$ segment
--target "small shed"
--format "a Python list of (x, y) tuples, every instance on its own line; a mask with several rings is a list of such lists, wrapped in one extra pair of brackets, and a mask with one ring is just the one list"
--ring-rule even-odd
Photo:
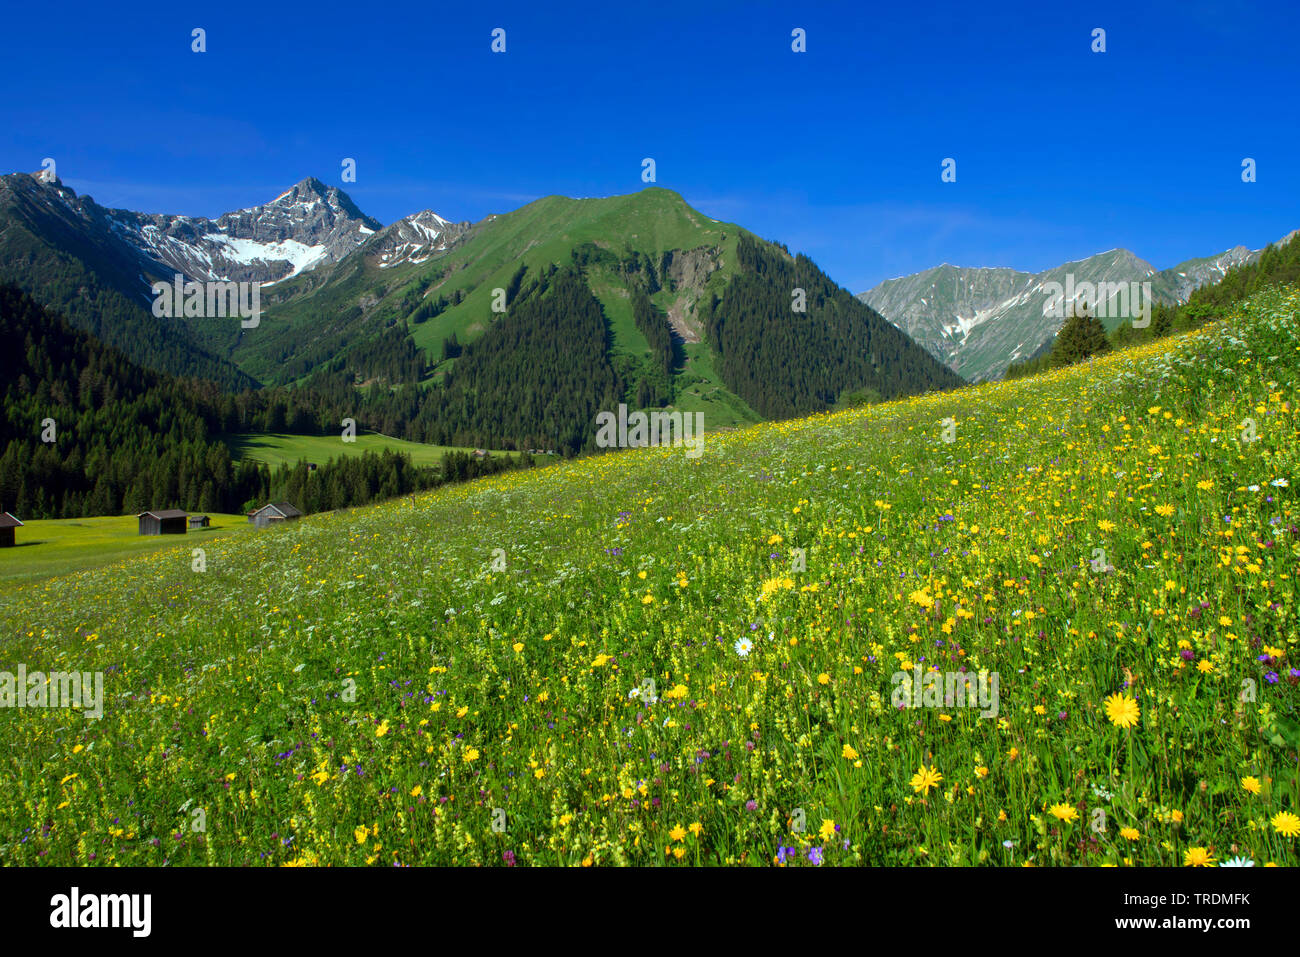
[(23, 526), (23, 523), (7, 511), (0, 514), (0, 547), (11, 547), (15, 546), (15, 528)]
[(143, 512), (137, 515), (140, 535), (179, 534), (185, 534), (187, 514), (183, 509), (167, 509)]
[(257, 527), (264, 528), (272, 524), (300, 518), (303, 513), (286, 501), (268, 504), (254, 511), (249, 514), (249, 521)]
[(188, 524), (189, 528), (206, 528), (210, 526), (210, 520), (208, 515), (190, 515), (188, 519)]

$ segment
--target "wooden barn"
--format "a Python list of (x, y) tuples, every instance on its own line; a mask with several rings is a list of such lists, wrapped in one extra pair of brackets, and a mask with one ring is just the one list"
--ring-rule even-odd
[(0, 547), (11, 547), (15, 546), (15, 531), (16, 527), (22, 527), (23, 523), (7, 511), (0, 514)]
[(190, 529), (199, 528), (206, 528), (210, 526), (210, 521), (209, 516), (196, 514), (188, 516), (188, 525)]
[(156, 511), (149, 511), (137, 514), (140, 535), (179, 534), (186, 534), (187, 513), (180, 509), (167, 509)]
[(270, 503), (248, 514), (249, 522), (260, 528), (264, 528), (272, 524), (295, 519), (302, 517), (302, 513), (288, 502), (279, 502), (277, 503)]

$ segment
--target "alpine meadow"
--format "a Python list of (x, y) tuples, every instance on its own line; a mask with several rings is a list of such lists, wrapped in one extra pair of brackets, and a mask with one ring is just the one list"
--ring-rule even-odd
[[(297, 9), (232, 2), (190, 13), (145, 0), (136, 17), (75, 2), (61, 34), (28, 8), (8, 17), (6, 124), (0, 124), (0, 694), (0, 918), (15, 932), (81, 930), (191, 944), (197, 934), (298, 945), (322, 919), (333, 944), (420, 928), (449, 907), (460, 926), (563, 932), (595, 910), (637, 943), (625, 899), (682, 904), (704, 922), (733, 912), (758, 933), (855, 911), (791, 883), (807, 868), (865, 910), (864, 926), (914, 947), (939, 902), (1028, 946), (1144, 929), (1292, 933), (1282, 869), (1300, 864), (1300, 112), (1288, 96), (1300, 11), (1282, 3), (967, 5), (660, 3), (351, 8), (332, 0)], [(980, 868), (987, 879), (940, 888), (947, 868)], [(556, 869), (541, 894), (527, 892), (521, 868)]]

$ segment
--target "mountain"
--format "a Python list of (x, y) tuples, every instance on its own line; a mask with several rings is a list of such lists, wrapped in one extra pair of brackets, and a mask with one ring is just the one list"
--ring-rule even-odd
[(74, 326), (89, 332), (106, 345), (116, 347), (141, 366), (174, 375), (207, 378), (229, 389), (250, 387), (255, 382), (226, 359), (212, 353), (188, 325), (181, 322), (161, 322), (151, 315), (150, 281), (171, 275), (172, 269), (147, 255), (126, 237), (126, 229), (111, 211), (98, 206), (89, 196), (80, 196), (57, 181), (46, 182), (28, 173), (0, 176), (0, 283), (13, 283), (43, 305), (58, 310)]
[[(229, 391), (256, 385), (290, 387), (312, 397), (309, 410), (277, 393), (268, 414), (327, 428), (339, 417), (356, 417), (359, 425), (409, 439), (499, 448), (556, 447), (572, 452), (592, 447), (591, 403), (705, 413), (708, 429), (816, 411), (958, 385), (962, 381), (865, 304), (831, 282), (810, 260), (693, 210), (678, 194), (658, 188), (600, 200), (549, 196), (508, 213), (456, 224), (427, 209), (384, 227), (362, 213), (345, 193), (309, 177), (266, 204), (213, 219), (107, 209), (56, 181), (16, 173), (0, 180), (0, 281), (8, 279), (140, 365), (172, 374), (211, 378)], [(154, 318), (150, 284), (178, 272), (193, 280), (261, 281), (261, 321), (255, 328), (199, 317)], [(791, 308), (795, 287), (806, 291), (806, 308)]]
[(470, 223), (451, 223), (430, 210), (425, 210), (399, 220), (379, 233), (370, 244), (367, 254), (376, 258), (380, 267), (387, 269), (405, 264), (420, 265), (436, 254), (445, 252), (468, 231)]
[[(1195, 289), (1220, 280), (1229, 269), (1258, 259), (1263, 250), (1252, 251), (1239, 246), (1214, 256), (1191, 260), (1162, 271), (1126, 250), (1113, 250), (1035, 274), (1004, 268), (963, 268), (946, 264), (902, 278), (885, 281), (857, 297), (881, 313), (947, 366), (972, 382), (1001, 378), (1010, 362), (1034, 356), (1050, 342), (1064, 320), (1051, 315), (1052, 282), (1065, 286), (1069, 275), (1075, 284), (1150, 282), (1153, 302), (1171, 304), (1184, 303)], [(1121, 321), (1112, 309), (1107, 325), (1112, 327)]]
[[(445, 444), (582, 448), (594, 437), (584, 411), (592, 399), (704, 414), (710, 428), (833, 408), (844, 404), (958, 385), (962, 381), (806, 260), (732, 225), (705, 217), (670, 190), (650, 188), (634, 194), (598, 199), (547, 197), (508, 213), (456, 228), (442, 219), (428, 226), (451, 233), (401, 259), (401, 236), (379, 237), (334, 267), (287, 281), (273, 290), (268, 316), (256, 335), (243, 336), (229, 355), (248, 373), (268, 382), (314, 381), (337, 373), (350, 382), (377, 382), (375, 362), (381, 341), (386, 362), (408, 341), (427, 357), (433, 370), (413, 426), (420, 437)], [(528, 322), (568, 343), (567, 350), (555, 355)], [(807, 293), (807, 313), (792, 311), (792, 287), (803, 284)]]
[(283, 280), (325, 263), (335, 263), (369, 240), (382, 225), (360, 211), (345, 192), (308, 177), (266, 204), (224, 214), (215, 220), (181, 215), (144, 214), (121, 210), (107, 210), (109, 228), (135, 249), (148, 266), (178, 272), (192, 279), (273, 282)]

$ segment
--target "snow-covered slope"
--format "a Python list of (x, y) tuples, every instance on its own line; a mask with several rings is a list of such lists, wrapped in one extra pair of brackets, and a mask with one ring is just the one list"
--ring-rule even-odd
[(267, 204), (225, 214), (215, 220), (176, 215), (139, 213), (123, 210), (108, 211), (114, 229), (144, 256), (194, 279), (275, 282), (323, 264), (336, 262), (363, 245), (382, 227), (378, 222), (363, 214), (343, 191), (308, 177)]

